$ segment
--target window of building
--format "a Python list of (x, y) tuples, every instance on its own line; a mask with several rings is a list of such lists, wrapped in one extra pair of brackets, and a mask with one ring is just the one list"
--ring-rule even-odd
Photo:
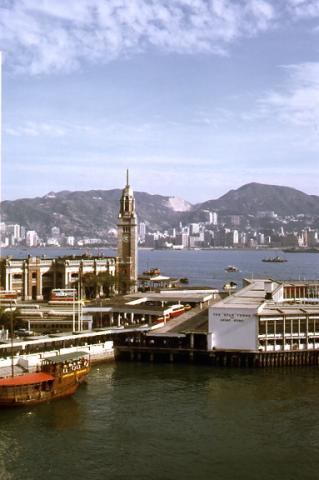
[(273, 335), (274, 333), (274, 321), (272, 320), (270, 321), (268, 321), (268, 335)]
[(277, 320), (276, 323), (276, 334), (278, 334), (282, 335), (284, 333), (283, 330), (283, 320)]
[(260, 321), (259, 326), (259, 335), (265, 335), (266, 332), (265, 323), (264, 321)]

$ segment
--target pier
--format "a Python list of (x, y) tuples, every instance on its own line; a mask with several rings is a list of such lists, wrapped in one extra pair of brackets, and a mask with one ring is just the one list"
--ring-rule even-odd
[(115, 359), (119, 361), (132, 361), (178, 363), (179, 362), (187, 363), (204, 364), (214, 367), (247, 368), (265, 368), (313, 366), (319, 366), (319, 351), (289, 352), (247, 352), (217, 351), (211, 352), (206, 349), (200, 348), (187, 348), (177, 345), (160, 347), (152, 345), (117, 345), (115, 348)]

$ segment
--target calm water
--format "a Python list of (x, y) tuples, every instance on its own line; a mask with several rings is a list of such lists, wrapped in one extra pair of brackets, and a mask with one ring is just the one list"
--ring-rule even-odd
[[(264, 371), (219, 369), (202, 366), (123, 363), (102, 365), (90, 374), (88, 385), (82, 387), (73, 398), (42, 405), (29, 409), (0, 411), (0, 480), (67, 479), (141, 479), (168, 480), (172, 479), (261, 480), (265, 479), (302, 480), (319, 478), (319, 373), (317, 369), (308, 368), (268, 370)], [(140, 271), (157, 265), (163, 272), (173, 276), (187, 276), (193, 283), (219, 286), (227, 279), (238, 281), (244, 276), (270, 276), (276, 278), (319, 278), (319, 254), (285, 254), (288, 264), (264, 264), (260, 259), (279, 253), (252, 251), (198, 251), (190, 252), (140, 251)], [(223, 268), (230, 264), (237, 265), (242, 272), (228, 275)], [(48, 257), (55, 252), (45, 250)]]
[[(153, 267), (159, 267), (162, 273), (176, 278), (187, 277), (191, 284), (221, 287), (227, 281), (231, 280), (241, 285), (241, 278), (264, 277), (269, 277), (277, 279), (319, 279), (319, 254), (303, 253), (284, 253), (279, 250), (271, 250), (265, 251), (257, 250), (207, 250), (185, 251), (149, 250), (139, 250), (139, 273)], [(52, 248), (39, 248), (26, 251), (15, 249), (2, 249), (1, 256), (11, 255), (16, 258), (26, 257), (29, 251), (32, 255), (45, 255), (50, 258), (69, 254), (83, 254), (84, 252), (101, 253), (112, 256), (116, 256), (116, 251), (108, 249), (92, 249), (72, 250)], [(264, 263), (261, 259), (276, 256), (277, 254), (284, 257), (289, 261), (286, 263)], [(230, 265), (235, 265), (241, 271), (233, 273), (227, 273), (224, 268)]]
[(1, 480), (18, 479), (136, 479), (252, 479), (317, 479), (319, 469), (319, 378), (317, 369), (253, 371), (224, 370), (184, 365), (122, 364), (104, 365), (92, 372), (87, 386), (83, 386), (73, 398), (39, 406), (32, 409), (1, 412), (0, 437), (0, 476)]

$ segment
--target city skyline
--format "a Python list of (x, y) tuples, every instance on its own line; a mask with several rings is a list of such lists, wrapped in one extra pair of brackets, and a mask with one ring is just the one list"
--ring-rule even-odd
[(2, 105), (3, 123), (2, 199), (42, 196), (50, 191), (122, 188), (125, 167), (130, 169), (134, 190), (179, 197), (194, 203), (221, 196), (229, 190), (250, 182), (284, 185), (317, 195), (319, 102), (319, 65), (316, 41), (319, 31), (319, 8), (314, 1), (291, 0), (275, 2), (262, 0), (230, 1), (179, 0), (152, 2), (141, 0), (100, 2), (95, 0), (60, 2), (26, 0), (21, 2), (5, 2), (0, 9), (0, 49), (3, 53)]

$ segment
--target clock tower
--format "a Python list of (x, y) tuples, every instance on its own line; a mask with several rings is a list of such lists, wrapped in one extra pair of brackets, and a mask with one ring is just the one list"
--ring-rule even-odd
[(129, 173), (127, 169), (126, 187), (123, 190), (120, 202), (120, 209), (118, 219), (118, 246), (119, 268), (120, 275), (123, 275), (127, 282), (125, 290), (128, 292), (133, 292), (137, 290), (137, 218), (135, 210), (135, 201), (132, 189), (129, 184)]

